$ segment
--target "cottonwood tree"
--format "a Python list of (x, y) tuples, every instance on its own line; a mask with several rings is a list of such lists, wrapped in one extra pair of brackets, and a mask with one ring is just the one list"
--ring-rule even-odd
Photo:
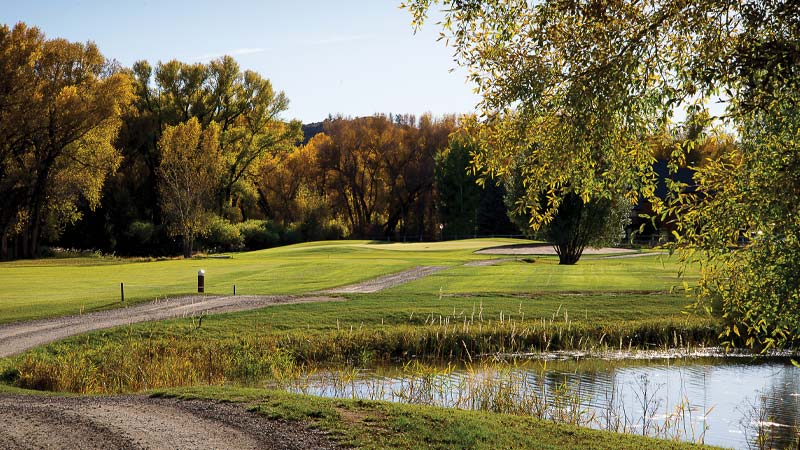
[(316, 152), (319, 140), (326, 138), (324, 134), (320, 134), (311, 139), (307, 145), (302, 146), (287, 154), (271, 155), (263, 159), (255, 169), (255, 174), (254, 182), (259, 194), (262, 208), (269, 217), (281, 221), (286, 225), (290, 223), (302, 220), (302, 210), (300, 199), (304, 191), (313, 190), (320, 196), (324, 194)]
[(219, 145), (220, 127), (213, 121), (204, 130), (196, 118), (191, 118), (185, 123), (166, 127), (159, 141), (159, 149), (161, 153), (161, 163), (158, 169), (161, 206), (171, 234), (182, 238), (184, 258), (192, 257), (194, 239), (204, 234), (210, 225), (211, 211), (219, 185), (219, 177), (224, 167)]
[[(157, 145), (162, 129), (195, 118), (203, 128), (214, 122), (219, 126), (219, 146), (224, 166), (220, 176), (221, 187), (216, 198), (216, 213), (238, 219), (236, 193), (251, 190), (254, 169), (262, 159), (289, 152), (302, 136), (300, 121), (285, 121), (281, 116), (288, 108), (288, 99), (282, 91), (275, 91), (270, 81), (253, 71), (243, 71), (232, 57), (226, 56), (206, 64), (199, 63), (191, 64), (173, 60), (152, 66), (145, 61), (136, 62), (132, 69), (136, 82), (137, 110), (126, 133), (128, 145), (136, 156), (144, 160), (152, 174), (161, 162)], [(248, 186), (237, 189), (242, 183)]]
[(19, 23), (12, 29), (6, 26), (0, 27), (0, 196), (3, 202), (0, 214), (0, 257), (10, 257), (9, 240), (15, 240), (16, 256), (33, 257), (38, 250), (43, 232), (57, 235), (62, 225), (79, 219), (76, 203), (83, 198), (92, 209), (98, 205), (105, 180), (119, 165), (120, 155), (113, 144), (121, 124), (120, 115), (132, 99), (130, 78), (118, 70), (104, 58), (93, 43), (74, 43), (61, 39), (47, 40), (39, 30)]
[[(627, 0), (612, 2), (593, 1), (443, 0), (443, 35), (455, 48), (458, 62), (468, 67), (482, 97), (487, 152), (475, 161), (486, 173), (507, 172), (513, 157), (536, 145), (524, 167), (531, 206), (543, 191), (547, 197), (545, 210), (533, 215), (533, 226), (551, 221), (562, 199), (571, 192), (586, 200), (597, 197), (612, 198), (615, 192), (622, 191), (632, 199), (639, 194), (653, 200), (656, 211), (679, 214), (679, 246), (703, 252), (706, 263), (697, 293), (702, 305), (722, 316), (729, 344), (741, 343), (754, 348), (797, 347), (799, 342), (797, 262), (796, 181), (798, 88), (800, 84), (800, 8), (795, 1), (665, 0), (642, 2)], [(674, 183), (678, 203), (668, 211), (653, 196), (652, 158), (643, 142), (669, 122), (677, 105), (684, 106), (690, 118), (703, 117), (706, 102), (715, 95), (728, 102), (724, 118), (738, 130), (740, 151), (732, 150), (696, 173), (694, 191)], [(406, 3), (419, 27), (433, 1), (419, 0)], [(682, 149), (675, 150), (673, 168), (680, 164)]]
[(423, 234), (431, 223), (424, 220), (431, 215), (433, 207), (432, 189), (434, 182), (435, 154), (447, 145), (447, 136), (455, 128), (454, 118), (435, 119), (424, 115), (418, 123), (413, 116), (403, 116), (392, 119), (386, 116), (378, 115), (353, 119), (337, 118), (324, 122), (324, 137), (312, 140), (325, 186), (325, 192), (332, 208), (342, 213), (355, 236), (384, 237), (391, 236), (397, 231)]
[(432, 231), (426, 228), (434, 225), (431, 219), (434, 214), (434, 202), (433, 193), (435, 182), (435, 156), (448, 145), (449, 136), (457, 126), (455, 116), (445, 116), (437, 119), (426, 113), (417, 122), (411, 115), (395, 118), (395, 124), (400, 127), (403, 136), (402, 141), (394, 151), (383, 154), (386, 174), (385, 178), (389, 192), (387, 211), (387, 218), (383, 226), (383, 236), (390, 236), (399, 228), (400, 233), (404, 235), (409, 234), (421, 236)]

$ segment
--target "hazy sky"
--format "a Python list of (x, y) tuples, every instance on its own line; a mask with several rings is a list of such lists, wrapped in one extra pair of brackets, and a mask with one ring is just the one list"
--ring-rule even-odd
[(106, 57), (114, 58), (129, 67), (136, 60), (145, 59), (153, 63), (173, 59), (184, 61), (207, 61), (225, 54), (234, 56), (243, 69), (251, 69), (270, 79), (276, 89), (285, 91), (290, 100), (290, 108), (284, 118), (297, 118), (306, 123), (323, 120), (329, 113), (358, 116), (376, 113), (460, 113), (472, 111), (477, 100), (461, 69), (453, 71), (452, 50), (436, 40), (439, 30), (432, 22), (414, 36), (408, 12), (398, 8), (400, 0), (277, 1), (273, 0), (234, 1), (120, 0), (93, 1), (81, 0), (48, 1), (36, 0), (0, 0), (0, 22), (10, 25), (20, 21), (37, 26), (50, 38), (61, 37), (74, 41), (94, 41)]

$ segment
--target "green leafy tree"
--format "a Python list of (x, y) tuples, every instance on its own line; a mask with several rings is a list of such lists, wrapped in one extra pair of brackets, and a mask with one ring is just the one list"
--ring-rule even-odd
[(470, 237), (480, 235), (491, 235), (516, 234), (519, 230), (508, 220), (504, 198), (506, 192), (502, 184), (492, 181), (479, 185), (477, 176), (472, 168), (471, 160), (478, 147), (478, 143), (463, 132), (455, 131), (451, 136), (447, 147), (438, 153), (436, 159), (436, 188), (437, 196), (436, 205), (440, 220), (443, 225), (442, 235), (446, 239)]
[(481, 198), (481, 188), (477, 183), (477, 177), (469, 171), (471, 155), (474, 147), (468, 138), (456, 133), (451, 137), (448, 147), (438, 154), (436, 160), (436, 171), (437, 209), (444, 228), (442, 232), (444, 236), (471, 236), (477, 232), (477, 216)]
[[(535, 205), (544, 192), (546, 208), (532, 217), (534, 224), (544, 224), (553, 218), (564, 198), (575, 193), (586, 203), (593, 198), (612, 198), (620, 191), (633, 200), (637, 191), (652, 202), (655, 211), (678, 216), (677, 244), (688, 252), (701, 251), (706, 261), (697, 293), (701, 305), (723, 317), (729, 344), (742, 343), (754, 348), (797, 347), (799, 339), (796, 272), (797, 224), (796, 199), (797, 109), (800, 80), (800, 8), (790, 0), (732, 2), (728, 0), (593, 1), (444, 0), (443, 36), (455, 47), (458, 62), (466, 66), (483, 99), (484, 120), (481, 127), (490, 150), (475, 162), (487, 173), (507, 172), (515, 156), (525, 154), (523, 175), (528, 196), (521, 206)], [(679, 105), (684, 107), (690, 121), (703, 118), (707, 100), (716, 96), (728, 102), (724, 119), (738, 131), (741, 152), (729, 149), (720, 159), (696, 170), (694, 187), (670, 183), (677, 197), (669, 210), (653, 194), (654, 185), (645, 138), (661, 131)], [(411, 10), (416, 27), (423, 22), (433, 0), (414, 0), (405, 5)], [(674, 171), (685, 159), (685, 147), (674, 150), (669, 164)]]
[(19, 23), (13, 29), (0, 25), (0, 196), (2, 203), (0, 210), (0, 257), (11, 257), (10, 241), (14, 241), (17, 256), (30, 257), (37, 255), (43, 235), (52, 238), (59, 234), (64, 224), (75, 222), (81, 216), (76, 206), (79, 201), (85, 201), (92, 209), (99, 205), (103, 186), (107, 177), (116, 170), (120, 162), (120, 155), (114, 145), (121, 122), (120, 115), (132, 99), (130, 78), (105, 59), (93, 43), (74, 43), (61, 39), (47, 40), (39, 30)]
[(166, 127), (159, 141), (162, 160), (158, 169), (161, 206), (171, 235), (182, 237), (184, 257), (188, 258), (192, 256), (194, 242), (197, 237), (206, 233), (213, 224), (211, 210), (214, 203), (215, 194), (219, 187), (219, 176), (223, 166), (223, 160), (219, 147), (219, 126), (213, 121), (204, 130), (196, 118), (191, 118), (187, 122), (174, 126)]

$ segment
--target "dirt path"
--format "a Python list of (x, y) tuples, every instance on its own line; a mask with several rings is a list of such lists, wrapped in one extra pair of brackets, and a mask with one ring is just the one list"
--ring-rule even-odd
[(139, 304), (125, 308), (115, 309), (87, 314), (61, 317), (34, 321), (15, 323), (0, 326), (0, 357), (12, 355), (33, 347), (85, 332), (135, 323), (181, 317), (200, 316), (206, 314), (251, 310), (273, 305), (342, 300), (333, 297), (317, 296), (189, 296)]
[(365, 293), (372, 293), (422, 278), (448, 268), (447, 266), (419, 266), (404, 271), (356, 284), (344, 286), (328, 290), (322, 291), (321, 294)]
[(334, 449), (339, 447), (330, 441), (322, 432), (307, 428), (300, 424), (271, 420), (247, 411), (241, 405), (203, 401), (184, 401), (172, 399), (157, 399), (138, 396), (116, 397), (47, 397), (16, 395), (0, 395), (0, 448), (29, 449), (95, 449), (106, 448), (129, 449), (166, 449), (189, 448), (228, 449)]

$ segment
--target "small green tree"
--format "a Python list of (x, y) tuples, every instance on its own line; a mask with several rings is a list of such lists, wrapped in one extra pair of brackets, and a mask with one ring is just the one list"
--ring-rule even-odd
[(213, 121), (204, 131), (195, 117), (175, 126), (166, 127), (159, 142), (162, 159), (158, 170), (162, 212), (169, 226), (169, 231), (172, 236), (180, 236), (183, 241), (183, 255), (187, 258), (192, 257), (194, 239), (208, 230), (211, 217), (210, 209), (213, 207), (222, 167), (222, 159), (219, 147), (219, 128)]
[(506, 190), (505, 203), (508, 209), (509, 218), (516, 224), (523, 233), (539, 236), (552, 244), (559, 257), (559, 264), (576, 264), (581, 257), (585, 248), (589, 247), (596, 248), (618, 244), (625, 235), (625, 227), (630, 224), (631, 203), (623, 195), (611, 200), (603, 198), (585, 202), (580, 196), (573, 194), (566, 195), (560, 204), (558, 210), (550, 222), (544, 225), (535, 233), (530, 226), (532, 214), (527, 212), (529, 208), (521, 209), (520, 202), (527, 196), (522, 177), (518, 176), (519, 170), (515, 170), (504, 179)]
[(437, 155), (435, 171), (437, 198), (436, 204), (441, 220), (444, 225), (443, 234), (449, 236), (467, 236), (476, 234), (478, 209), (480, 205), (481, 195), (481, 188), (477, 183), (477, 177), (469, 171), (470, 165), (470, 154), (474, 147), (466, 138), (459, 134), (455, 134), (451, 138), (448, 146)]

